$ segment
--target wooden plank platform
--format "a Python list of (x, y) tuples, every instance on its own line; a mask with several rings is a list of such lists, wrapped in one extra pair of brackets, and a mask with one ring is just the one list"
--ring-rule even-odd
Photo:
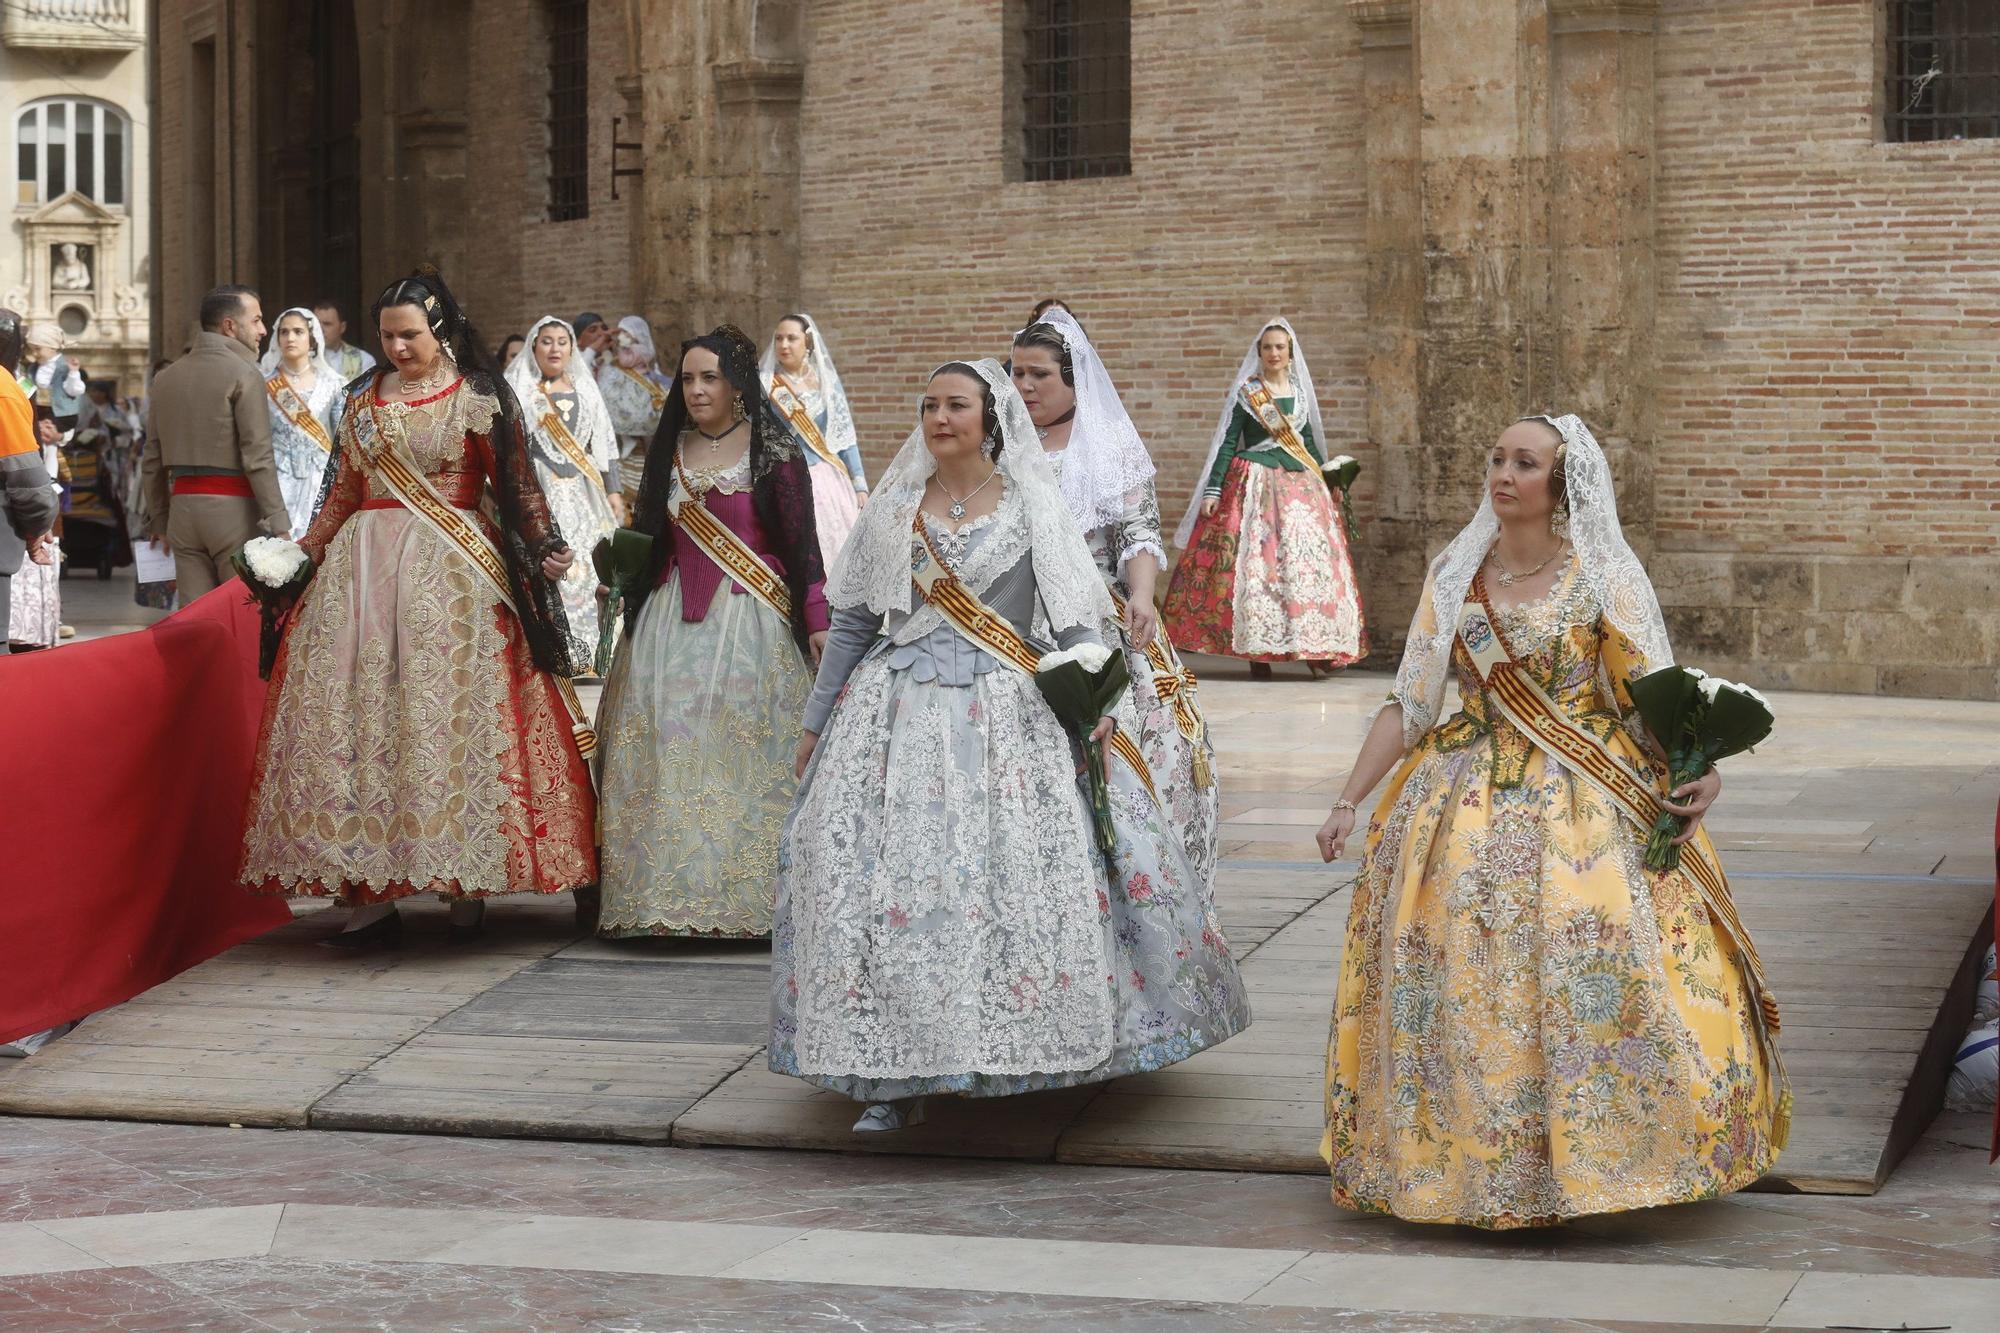
[[(929, 1123), (894, 1135), (854, 1136), (854, 1104), (766, 1069), (768, 949), (747, 941), (578, 939), (568, 898), (495, 901), (480, 940), (452, 945), (438, 903), (407, 903), (404, 949), (358, 958), (317, 946), (335, 919), (315, 911), (102, 1015), (29, 1060), (0, 1062), (0, 1113), (1049, 1160), (1319, 1174), (1324, 1052), (1354, 867), (1315, 864), (1309, 839), (1386, 682), (1380, 676), (1250, 685), (1238, 666), (1204, 665), (1203, 700), (1219, 740), (1224, 798), (1219, 906), (1251, 992), (1255, 1023), (1226, 1044), (1169, 1069), (1097, 1087), (990, 1101), (931, 1100)], [(1763, 1189), (1871, 1193), (1936, 1109), (1945, 1061), (1963, 1022), (1945, 1001), (1991, 900), (1989, 831), (2000, 774), (1981, 741), (2000, 727), (2000, 705), (1779, 695), (1782, 746), (1732, 762), (1714, 833), (1786, 1015), (1781, 1041), (1798, 1099), (1792, 1142)]]

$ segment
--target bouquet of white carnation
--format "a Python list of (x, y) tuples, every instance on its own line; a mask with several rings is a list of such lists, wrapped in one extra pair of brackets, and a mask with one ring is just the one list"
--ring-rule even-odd
[[(1768, 701), (1752, 687), (1730, 682), (1695, 668), (1670, 666), (1632, 681), (1627, 688), (1642, 719), (1669, 756), (1669, 793), (1706, 775), (1719, 760), (1750, 749), (1770, 736), (1775, 719)], [(1656, 822), (1648, 842), (1645, 863), (1651, 869), (1678, 869), (1681, 849), (1674, 842), (1686, 823), (1683, 817), (1664, 811)]]
[(1111, 817), (1102, 743), (1090, 738), (1099, 720), (1111, 713), (1129, 686), (1129, 673), (1124, 654), (1088, 642), (1068, 650), (1043, 654), (1038, 663), (1034, 681), (1056, 717), (1079, 739), (1085, 751), (1094, 827), (1100, 848), (1108, 856), (1115, 851), (1116, 839)]
[(314, 573), (315, 565), (309, 555), (296, 543), (286, 539), (260, 536), (249, 540), (232, 558), (232, 563), (259, 608), (261, 625), (259, 667), (260, 677), (268, 679), (274, 663), (284, 620)]

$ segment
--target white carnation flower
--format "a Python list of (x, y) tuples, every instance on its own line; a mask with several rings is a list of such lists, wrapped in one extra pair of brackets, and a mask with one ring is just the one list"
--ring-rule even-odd
[(282, 588), (292, 581), (307, 565), (308, 557), (300, 546), (288, 540), (270, 537), (256, 537), (247, 542), (243, 549), (245, 562), (259, 581), (269, 587)]
[(1740, 683), (1730, 682), (1725, 684), (1725, 688), (1753, 700), (1769, 712), (1775, 713), (1766, 697), (1753, 687)]
[(1343, 454), (1334, 457), (1326, 466), (1330, 470), (1338, 470), (1356, 461), (1351, 456)]
[(1681, 669), (1689, 676), (1697, 680), (1707, 679), (1708, 673), (1698, 668), (1684, 667)]
[(1713, 702), (1720, 690), (1729, 683), (1717, 677), (1705, 675), (1698, 679), (1698, 688), (1706, 700)]
[(1038, 662), (1037, 671), (1049, 671), (1072, 662), (1076, 663), (1093, 676), (1101, 671), (1110, 658), (1111, 650), (1096, 644), (1082, 643), (1071, 649), (1052, 652), (1043, 655)]

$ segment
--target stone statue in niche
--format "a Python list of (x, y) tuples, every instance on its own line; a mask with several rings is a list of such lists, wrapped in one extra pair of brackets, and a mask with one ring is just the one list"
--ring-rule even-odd
[(93, 290), (93, 279), (90, 267), (90, 247), (68, 242), (56, 245), (51, 282), (54, 290), (60, 292), (77, 292)]

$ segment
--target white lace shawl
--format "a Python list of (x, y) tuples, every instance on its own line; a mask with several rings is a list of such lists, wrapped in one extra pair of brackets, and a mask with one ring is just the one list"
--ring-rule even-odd
[(1282, 328), (1291, 340), (1292, 352), (1291, 379), (1296, 411), (1301, 405), (1312, 428), (1314, 441), (1325, 458), (1328, 447), (1323, 422), (1305, 352), (1296, 332), (1284, 316), (1274, 316), (1259, 325), (1226, 396), (1187, 509), (1174, 534), (1174, 544), (1182, 549), (1187, 546), (1201, 508), (1206, 481), (1214, 466), (1237, 407), (1243, 386), (1250, 378), (1262, 374), (1258, 346), (1264, 333), (1273, 327)]
[(1062, 337), (1070, 355), (1076, 402), (1075, 414), (1059, 478), (1061, 496), (1082, 532), (1121, 523), (1129, 510), (1143, 501), (1144, 489), (1154, 478), (1156, 467), (1128, 414), (1102, 360), (1080, 324), (1068, 310), (1057, 305), (1036, 322), (1052, 326)]
[(553, 408), (543, 392), (541, 370), (534, 354), (535, 339), (544, 327), (559, 326), (571, 336), (572, 354), (567, 370), (576, 395), (577, 415), (569, 424), (570, 433), (602, 473), (618, 455), (617, 434), (593, 371), (576, 352), (575, 333), (567, 321), (553, 316), (542, 316), (529, 328), (524, 346), (505, 370), (505, 377), (523, 410), (524, 424), (530, 435), (536, 437), (536, 447), (553, 451), (555, 446), (542, 442), (542, 420)]
[[(970, 362), (994, 395), (1002, 443), (998, 464), (1004, 491), (994, 517), (994, 527), (957, 574), (976, 593), (1030, 552), (1038, 591), (1052, 634), (1074, 627), (1096, 628), (1113, 615), (1110, 597), (1082, 536), (1064, 504), (1024, 403), (997, 360)], [(920, 421), (882, 477), (826, 581), (825, 594), (830, 607), (860, 607), (885, 616), (914, 611), (907, 623), (897, 627), (896, 639), (907, 643), (943, 622), (939, 612), (920, 601), (911, 572), (912, 528), (928, 482), (936, 470)]]
[[(809, 314), (785, 317), (803, 320), (809, 335), (808, 360), (818, 380), (818, 386), (826, 407), (828, 420), (824, 432), (827, 443), (837, 454), (857, 446), (857, 432), (842, 380), (832, 358), (824, 333)], [(766, 385), (770, 383), (778, 368), (774, 336), (765, 346), (758, 365)]]
[[(1561, 457), (1566, 479), (1569, 537), (1582, 576), (1602, 614), (1631, 640), (1640, 655), (1640, 673), (1674, 664), (1657, 596), (1644, 568), (1623, 537), (1608, 460), (1586, 425), (1574, 414), (1523, 418), (1544, 421), (1562, 436)], [(1402, 705), (1405, 747), (1413, 746), (1440, 718), (1460, 607), (1499, 533), (1498, 521), (1489, 496), (1484, 498), (1474, 518), (1432, 562), (1398, 672), (1393, 698)]]

